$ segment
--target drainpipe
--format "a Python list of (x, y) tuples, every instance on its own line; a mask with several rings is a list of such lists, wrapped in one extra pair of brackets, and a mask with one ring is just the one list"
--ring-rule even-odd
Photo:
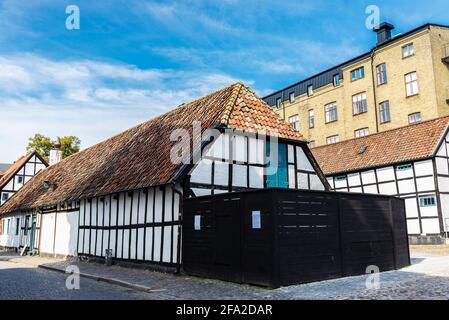
[(374, 105), (375, 113), (376, 129), (376, 133), (380, 132), (379, 131), (378, 111), (377, 99), (376, 86), (375, 78), (374, 63), (374, 59), (377, 48), (377, 45), (372, 51), (372, 52), (370, 56), (371, 62), (371, 71), (372, 77), (373, 91)]

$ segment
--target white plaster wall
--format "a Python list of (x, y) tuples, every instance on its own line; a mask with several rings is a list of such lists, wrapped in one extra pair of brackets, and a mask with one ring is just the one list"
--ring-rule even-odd
[(302, 170), (314, 172), (314, 169), (304, 152), (302, 148), (297, 146), (296, 148), (297, 164), (297, 168), (298, 170)]
[(445, 230), (443, 231), (448, 232), (449, 230), (449, 195), (447, 194), (440, 194), (441, 207), (443, 220), (443, 223)]
[(436, 165), (438, 175), (439, 174), (447, 175), (449, 174), (448, 165), (448, 160), (444, 158), (438, 158), (437, 156), (436, 161)]
[(368, 170), (370, 171), (365, 171), (361, 173), (362, 177), (362, 180), (363, 184), (371, 184), (376, 183), (376, 179), (374, 170)]
[(424, 161), (416, 162), (414, 164), (415, 169), (415, 173), (417, 177), (427, 175), (433, 175), (433, 165), (432, 160), (428, 160)]
[(416, 197), (412, 197), (414, 198), (409, 198), (405, 199), (406, 215), (407, 218), (416, 218), (419, 216), (418, 213), (418, 206)]
[(434, 176), (430, 177), (416, 178), (417, 188), (418, 192), (428, 191), (432, 191), (435, 190)]
[(395, 175), (394, 170), (395, 170), (393, 166), (388, 167), (380, 168), (376, 170), (377, 174), (378, 182), (382, 182), (395, 180)]
[(414, 179), (410, 179), (408, 180), (402, 180), (398, 181), (399, 192), (400, 194), (404, 194), (416, 192), (415, 184)]
[(70, 256), (76, 256), (77, 254), (78, 223), (79, 211), (72, 211), (70, 212), (61, 212), (57, 213), (56, 222), (55, 247), (55, 254)]
[(348, 174), (348, 183), (350, 187), (359, 186), (361, 185), (361, 181), (360, 174), (358, 173), (351, 173), (353, 174)]
[(379, 193), (385, 195), (395, 195), (397, 194), (396, 183), (394, 182), (389, 182), (387, 183), (380, 183), (379, 186)]
[(418, 219), (415, 219), (411, 220), (407, 220), (407, 226), (408, 234), (413, 235), (417, 235), (421, 234), (420, 230), (419, 221)]
[(40, 247), (40, 252), (45, 253), (53, 254), (54, 253), (53, 249), (54, 245), (55, 225), (55, 213), (49, 213), (47, 214), (43, 214), (41, 218), (41, 229), (40, 242), (39, 249)]
[(439, 191), (442, 192), (449, 192), (449, 177), (438, 177), (438, 181)]
[(421, 221), (423, 230), (423, 234), (439, 234), (440, 232), (439, 219), (437, 218), (433, 219), (422, 219)]

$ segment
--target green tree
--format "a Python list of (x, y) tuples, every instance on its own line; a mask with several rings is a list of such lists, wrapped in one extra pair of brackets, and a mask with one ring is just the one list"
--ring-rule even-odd
[(63, 137), (58, 137), (57, 139), (59, 142), (61, 146), (62, 156), (64, 158), (68, 157), (73, 154), (79, 152), (80, 148), (81, 141), (78, 137), (74, 136), (67, 136)]
[(51, 149), (54, 147), (54, 144), (51, 140), (51, 139), (39, 133), (34, 135), (34, 137), (29, 138), (29, 142), (27, 147), (26, 148), (27, 151), (35, 151), (39, 153), (39, 154), (43, 156), (48, 157)]
[[(56, 142), (51, 140), (50, 138), (38, 133), (33, 136), (29, 140), (28, 146), (26, 147), (27, 151), (36, 151), (43, 156), (48, 157), (51, 151), (54, 147)], [(62, 155), (64, 159), (65, 158), (75, 153), (79, 152), (81, 142), (79, 138), (75, 136), (67, 136), (63, 137), (57, 137), (56, 141), (58, 141), (61, 146)]]

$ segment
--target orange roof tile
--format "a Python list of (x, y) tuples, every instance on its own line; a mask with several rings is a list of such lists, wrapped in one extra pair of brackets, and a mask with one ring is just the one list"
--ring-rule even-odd
[[(73, 155), (39, 173), (18, 192), (1, 208), (1, 213), (44, 206), (49, 206), (66, 201), (76, 200), (83, 198), (142, 188), (169, 183), (181, 167), (170, 162), (170, 152), (175, 142), (170, 141), (170, 135), (174, 129), (184, 128), (190, 131), (194, 121), (201, 121), (202, 131), (217, 126), (247, 131), (265, 130), (267, 134), (278, 132), (280, 138), (303, 140), (302, 135), (286, 123), (264, 102), (252, 91), (241, 83), (237, 83), (177, 108)], [(56, 190), (46, 190), (42, 187), (44, 180), (57, 185)]]
[[(431, 157), (436, 151), (438, 145), (447, 129), (449, 122), (449, 116), (439, 118), (382, 132), (370, 135), (365, 137), (352, 139), (333, 144), (321, 146), (311, 149), (323, 172), (327, 175), (360, 170), (365, 168), (385, 166), (389, 164), (403, 162)], [(360, 147), (366, 147), (366, 151), (359, 155)]]

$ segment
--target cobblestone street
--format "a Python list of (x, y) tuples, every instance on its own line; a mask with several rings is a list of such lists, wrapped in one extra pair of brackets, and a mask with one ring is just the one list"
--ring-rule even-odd
[(380, 289), (366, 289), (366, 276), (350, 277), (271, 290), (263, 288), (185, 276), (178, 276), (142, 270), (122, 268), (117, 266), (109, 267), (93, 263), (76, 262), (82, 273), (101, 276), (108, 279), (120, 280), (141, 287), (149, 288), (149, 292), (141, 292), (107, 283), (81, 278), (81, 290), (70, 291), (65, 288), (66, 275), (53, 271), (30, 267), (30, 264), (44, 263), (44, 265), (64, 270), (66, 266), (74, 263), (34, 257), (0, 256), (0, 290), (0, 298), (7, 299), (192, 299), (213, 299), (217, 300), (236, 299), (381, 299), (404, 299), (408, 300), (429, 299), (449, 299), (449, 257), (447, 248), (441, 247), (412, 248), (412, 266), (396, 271), (380, 273)]

